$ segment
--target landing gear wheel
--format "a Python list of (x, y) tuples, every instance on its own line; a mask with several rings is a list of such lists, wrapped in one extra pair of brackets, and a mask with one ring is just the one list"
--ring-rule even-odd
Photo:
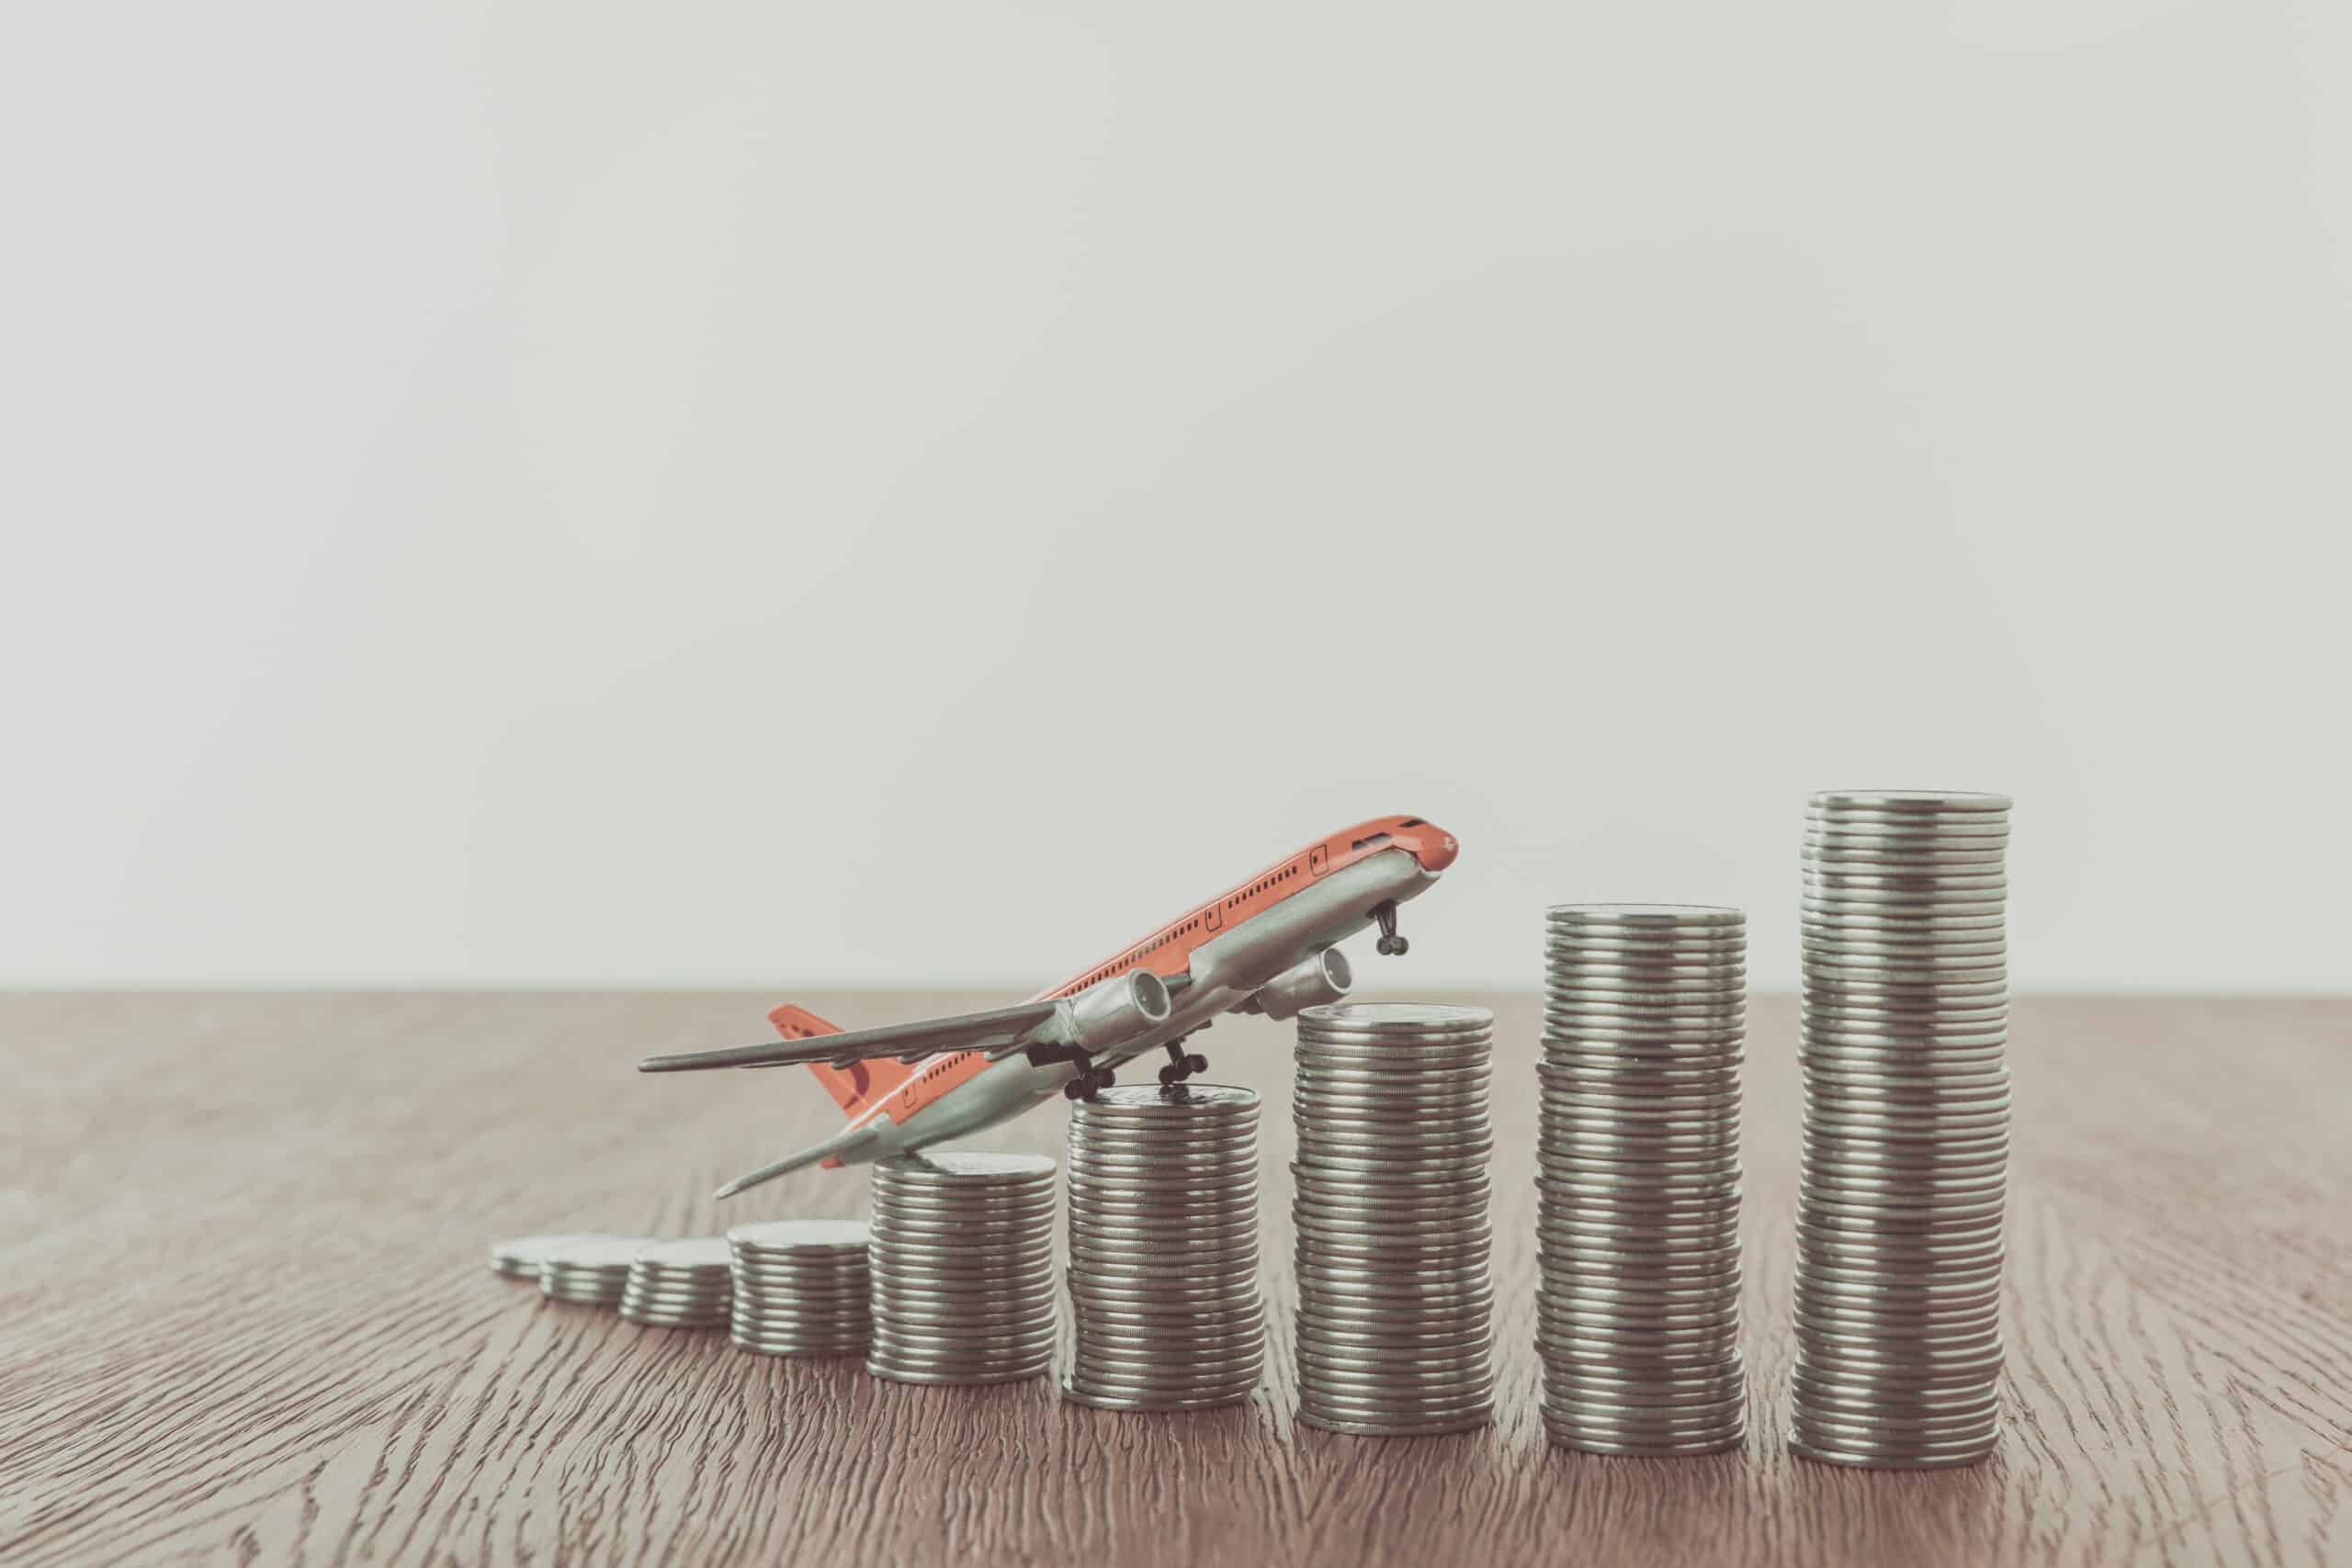
[(1077, 1077), (1063, 1086), (1064, 1096), (1074, 1101), (1082, 1100), (1091, 1101), (1098, 1098), (1101, 1090), (1114, 1086), (1115, 1071), (1107, 1067), (1091, 1067), (1081, 1071)]
[(1166, 1049), (1170, 1059), (1168, 1064), (1159, 1069), (1159, 1081), (1164, 1089), (1175, 1089), (1191, 1077), (1206, 1072), (1208, 1064), (1204, 1055), (1187, 1054), (1182, 1050), (1182, 1041), (1168, 1043)]
[(1384, 900), (1369, 912), (1378, 925), (1381, 934), (1374, 950), (1382, 955), (1401, 955), (1408, 952), (1409, 944), (1397, 931), (1397, 913), (1396, 900)]

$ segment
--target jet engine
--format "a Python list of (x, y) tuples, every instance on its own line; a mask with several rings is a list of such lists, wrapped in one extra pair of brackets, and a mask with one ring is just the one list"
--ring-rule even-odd
[(1167, 1021), (1173, 1010), (1170, 993), (1160, 976), (1139, 969), (1102, 981), (1067, 1000), (1069, 1043), (1098, 1051), (1131, 1039)]
[(1336, 1001), (1347, 996), (1352, 986), (1351, 967), (1343, 953), (1336, 946), (1308, 956), (1253, 994), (1249, 1008), (1276, 1021), (1287, 1021), (1307, 1007)]

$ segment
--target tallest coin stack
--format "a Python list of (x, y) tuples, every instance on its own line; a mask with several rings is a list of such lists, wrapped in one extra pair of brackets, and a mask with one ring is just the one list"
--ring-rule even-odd
[(1802, 1057), (1805, 1103), (1795, 1312), (1798, 1351), (1792, 1387), (1792, 1448), (1814, 1460), (1854, 1465), (1927, 1469), (1975, 1462), (1991, 1452), (1999, 1432), (1996, 1388), (2002, 1366), (1999, 1301), (2009, 1100), (2006, 1051), (2005, 862), (2010, 800), (1998, 795), (1919, 792), (1826, 792), (1812, 796), (1804, 851)]

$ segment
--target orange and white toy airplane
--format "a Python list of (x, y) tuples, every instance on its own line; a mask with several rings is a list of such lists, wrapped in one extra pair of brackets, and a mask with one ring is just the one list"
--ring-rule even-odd
[(1067, 983), (1014, 1007), (846, 1033), (797, 1006), (780, 1006), (769, 1015), (783, 1042), (651, 1056), (639, 1064), (643, 1072), (808, 1065), (850, 1118), (842, 1134), (726, 1184), (720, 1199), (812, 1163), (833, 1167), (877, 1160), (972, 1134), (1062, 1095), (1088, 1099), (1112, 1083), (1117, 1066), (1163, 1045), (1170, 1059), (1159, 1075), (1166, 1087), (1207, 1069), (1204, 1057), (1184, 1051), (1185, 1040), (1227, 1011), (1258, 1012), (1279, 1021), (1348, 994), (1352, 975), (1337, 944), (1376, 922), (1382, 954), (1403, 954), (1408, 943), (1396, 931), (1396, 907), (1430, 887), (1459, 853), (1455, 837), (1417, 817), (1384, 817), (1314, 842), (1227, 893), (1193, 909)]

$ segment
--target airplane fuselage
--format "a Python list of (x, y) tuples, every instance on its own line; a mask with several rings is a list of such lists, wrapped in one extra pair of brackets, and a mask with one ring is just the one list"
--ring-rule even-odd
[[(1380, 849), (1329, 870), (1316, 869), (1320, 851), (1312, 848), (1221, 900), (1207, 904), (1111, 961), (1040, 997), (1070, 996), (1132, 967), (1164, 975), (1191, 975), (1164, 1021), (1097, 1055), (1095, 1065), (1113, 1068), (1184, 1037), (1248, 1002), (1254, 994), (1295, 964), (1361, 932), (1373, 923), (1375, 906), (1408, 901), (1436, 883), (1440, 876), (1402, 846)], [(872, 1135), (831, 1163), (867, 1163), (958, 1138), (1006, 1121), (1060, 1095), (1080, 1068), (1070, 1063), (1034, 1064), (1021, 1054), (992, 1062), (975, 1050), (940, 1056), (851, 1122)]]

